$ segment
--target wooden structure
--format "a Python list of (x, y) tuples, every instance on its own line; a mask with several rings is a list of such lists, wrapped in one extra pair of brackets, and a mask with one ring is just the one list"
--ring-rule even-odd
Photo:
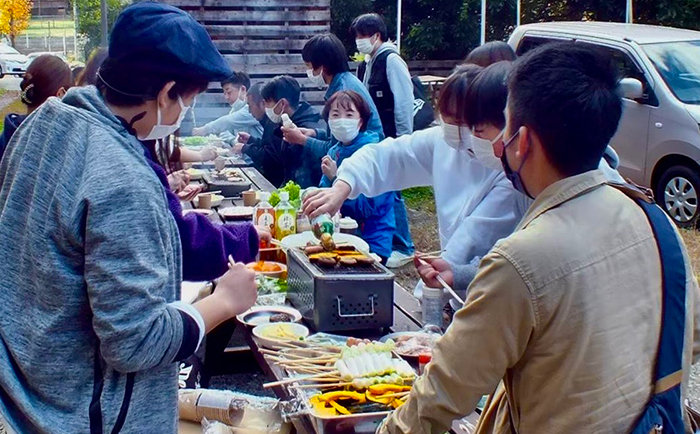
[[(302, 87), (302, 99), (318, 107), (324, 103), (325, 90), (310, 87), (306, 75), (306, 68), (301, 57), (301, 50), (308, 39), (317, 34), (329, 32), (331, 19), (330, 0), (163, 0), (184, 10), (205, 26), (216, 46), (236, 71), (245, 71), (250, 75), (253, 83), (268, 80), (275, 76), (285, 74), (296, 78)], [(223, 99), (220, 85), (214, 82), (207, 93), (198, 98), (195, 110), (196, 124), (200, 126), (227, 113), (229, 109)], [(408, 65), (412, 75), (428, 75), (447, 76), (458, 61), (409, 61)], [(354, 71), (358, 65), (354, 63), (350, 66)]]

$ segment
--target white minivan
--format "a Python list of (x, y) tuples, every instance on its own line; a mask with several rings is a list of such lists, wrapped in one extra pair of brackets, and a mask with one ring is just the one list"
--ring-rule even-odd
[(693, 227), (697, 224), (700, 211), (700, 32), (665, 27), (631, 24), (592, 22), (556, 22), (524, 25), (516, 28), (508, 42), (519, 56), (542, 44), (557, 41), (573, 41), (594, 46), (612, 56), (619, 66), (622, 77), (637, 85), (638, 91), (625, 91), (623, 115), (617, 132), (610, 143), (620, 156), (619, 172), (626, 178), (652, 189), (658, 202), (681, 227)]

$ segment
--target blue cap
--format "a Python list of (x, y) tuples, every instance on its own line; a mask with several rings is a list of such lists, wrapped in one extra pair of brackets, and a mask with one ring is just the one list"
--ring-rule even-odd
[(213, 44), (210, 37), (202, 25), (187, 13), (175, 7), (165, 4), (148, 1), (134, 4), (125, 9), (116, 20), (110, 37), (109, 58), (120, 66), (137, 73), (149, 73), (190, 77), (212, 81), (222, 81), (232, 75), (233, 71)]

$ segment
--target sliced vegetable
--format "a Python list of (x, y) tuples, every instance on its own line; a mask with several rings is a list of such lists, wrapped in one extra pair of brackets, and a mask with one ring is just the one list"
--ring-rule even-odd
[(329, 401), (329, 404), (339, 413), (343, 415), (350, 415), (351, 413), (347, 409), (336, 402), (334, 401)]

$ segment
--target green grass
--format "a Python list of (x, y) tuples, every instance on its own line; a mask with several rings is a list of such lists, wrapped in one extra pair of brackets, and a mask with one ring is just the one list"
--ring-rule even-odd
[(52, 36), (61, 37), (65, 34), (67, 36), (74, 36), (74, 23), (72, 19), (56, 20), (46, 20), (32, 19), (27, 30), (23, 32), (20, 38), (26, 34), (30, 37), (41, 37), (49, 35), (49, 27)]
[(2, 133), (4, 126), (4, 119), (7, 114), (12, 113), (26, 113), (26, 107), (18, 98), (9, 104), (4, 107), (0, 108), (0, 133)]
[(435, 213), (435, 205), (433, 191), (431, 187), (414, 187), (416, 188), (405, 189), (402, 193), (408, 207), (414, 209), (428, 212)]

